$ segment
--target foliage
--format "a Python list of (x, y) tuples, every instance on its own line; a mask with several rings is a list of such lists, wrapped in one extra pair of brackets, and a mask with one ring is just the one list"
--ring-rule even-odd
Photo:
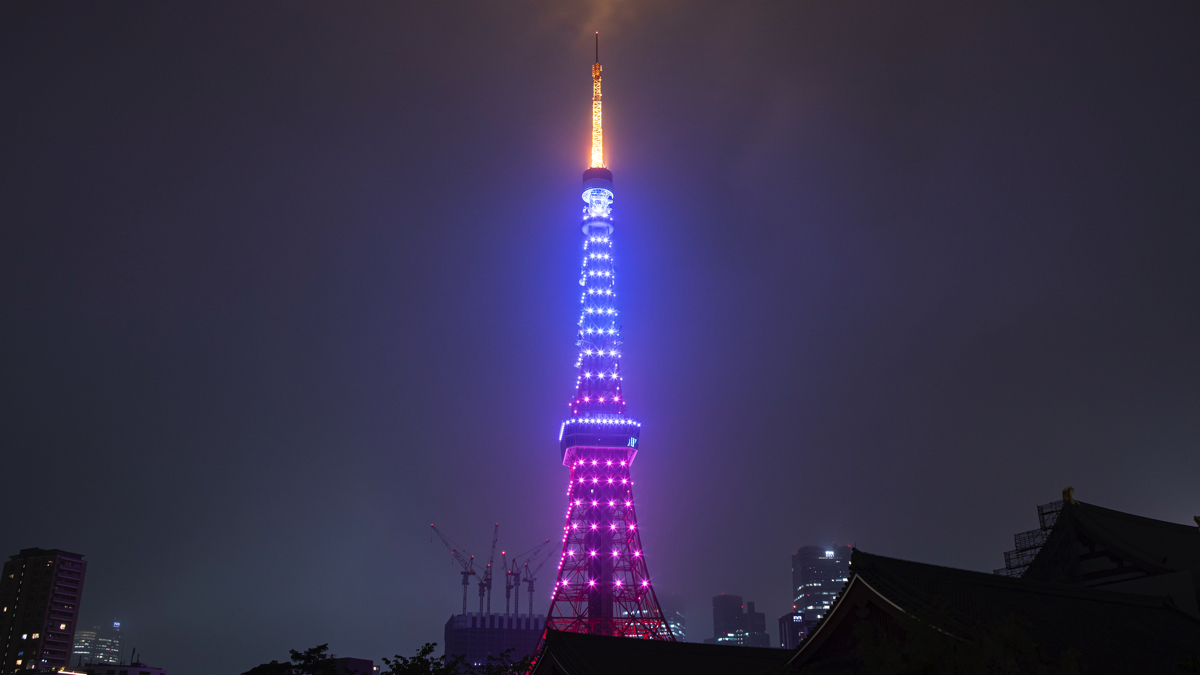
[(369, 673), (337, 673), (334, 655), (328, 653), (328, 644), (323, 644), (308, 649), (302, 652), (290, 649), (291, 662), (278, 662), (273, 660), (269, 663), (262, 664), (253, 668), (241, 675), (373, 675)]
[(451, 656), (431, 657), (437, 643), (427, 643), (418, 649), (416, 656), (410, 658), (398, 655), (394, 659), (382, 658), (388, 669), (381, 671), (381, 675), (522, 675), (530, 669), (531, 657), (527, 656), (519, 661), (512, 661), (511, 656), (512, 649), (507, 650), (499, 656), (488, 656), (486, 663), (478, 665), (468, 664), (462, 655)]
[[(386, 657), (382, 659), (387, 668), (380, 671), (380, 675), (522, 675), (530, 670), (531, 656), (514, 662), (511, 657), (511, 649), (498, 656), (489, 656), (486, 663), (478, 665), (468, 664), (463, 656), (433, 656), (437, 643), (425, 643), (412, 658), (398, 655), (393, 660)], [(301, 652), (290, 650), (291, 663), (273, 661), (257, 666), (241, 675), (373, 675), (369, 673), (337, 673), (334, 656), (328, 653), (328, 644), (323, 644)]]
[(394, 660), (383, 656), (382, 660), (388, 666), (387, 670), (381, 670), (381, 675), (457, 675), (464, 664), (464, 657), (456, 656), (448, 658), (444, 656), (429, 658), (436, 647), (436, 643), (425, 643), (412, 658), (396, 655)]

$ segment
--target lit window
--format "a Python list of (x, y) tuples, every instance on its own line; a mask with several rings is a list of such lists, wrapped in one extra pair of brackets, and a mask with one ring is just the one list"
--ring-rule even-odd
[(35, 633), (31, 634), (31, 639), (37, 639), (40, 637), (40, 633)]
[(15, 663), (17, 666), (22, 665), (23, 660), (21, 659), (17, 659)]
[(64, 630), (66, 629), (66, 625), (65, 623), (61, 623), (60, 626), (60, 630)]

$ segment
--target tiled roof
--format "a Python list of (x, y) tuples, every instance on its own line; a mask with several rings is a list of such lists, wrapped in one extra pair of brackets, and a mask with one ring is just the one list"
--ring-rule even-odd
[[(1046, 543), (1025, 573), (1024, 578), (1065, 583), (1079, 583), (1073, 546), (1076, 530), (1120, 557), (1152, 574), (1162, 574), (1184, 570), (1191, 571), (1194, 579), (1200, 584), (1200, 528), (1148, 518), (1080, 502), (1067, 502), (1064, 506)], [(1065, 545), (1068, 550), (1059, 550)]]
[[(1020, 628), (1051, 660), (1071, 649), (1078, 650), (1080, 664), (1090, 673), (1171, 672), (1178, 663), (1200, 655), (1200, 622), (1173, 608), (1165, 599), (1026, 580), (888, 558), (855, 550), (851, 559), (851, 571), (879, 595), (925, 625), (930, 626), (972, 643), (993, 627), (1007, 622)], [(852, 621), (857, 610), (837, 604), (825, 620), (832, 624), (836, 613)]]

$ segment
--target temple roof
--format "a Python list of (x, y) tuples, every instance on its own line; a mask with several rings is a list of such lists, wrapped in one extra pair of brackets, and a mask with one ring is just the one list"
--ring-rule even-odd
[(1200, 622), (1175, 608), (1164, 598), (1130, 594), (1014, 578), (895, 559), (854, 550), (851, 559), (851, 582), (822, 624), (800, 649), (792, 663), (797, 666), (823, 662), (841, 647), (841, 659), (846, 658), (846, 647), (862, 634), (854, 632), (855, 623), (887, 615), (899, 620), (894, 626), (920, 627), (940, 639), (977, 645), (994, 639), (1001, 630), (1037, 647), (1053, 663), (1072, 650), (1077, 650), (1079, 663), (1093, 673), (1159, 672), (1156, 668), (1173, 669), (1177, 663), (1200, 655)]
[(1073, 551), (1060, 551), (1063, 545), (1073, 545), (1076, 532), (1102, 545), (1108, 551), (1153, 575), (1187, 570), (1193, 572), (1193, 578), (1200, 582), (1200, 527), (1157, 520), (1073, 500), (1066, 502), (1046, 543), (1022, 578), (1074, 584), (1078, 582), (1077, 557)]

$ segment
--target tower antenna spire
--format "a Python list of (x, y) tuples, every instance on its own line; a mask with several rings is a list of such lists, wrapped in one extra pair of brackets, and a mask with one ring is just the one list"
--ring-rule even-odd
[(598, 55), (598, 30), (595, 37), (596, 51), (596, 61), (592, 67), (593, 87), (592, 128), (591, 168), (597, 168), (604, 167), (603, 150), (601, 99), (601, 75), (602, 67), (599, 62)]

